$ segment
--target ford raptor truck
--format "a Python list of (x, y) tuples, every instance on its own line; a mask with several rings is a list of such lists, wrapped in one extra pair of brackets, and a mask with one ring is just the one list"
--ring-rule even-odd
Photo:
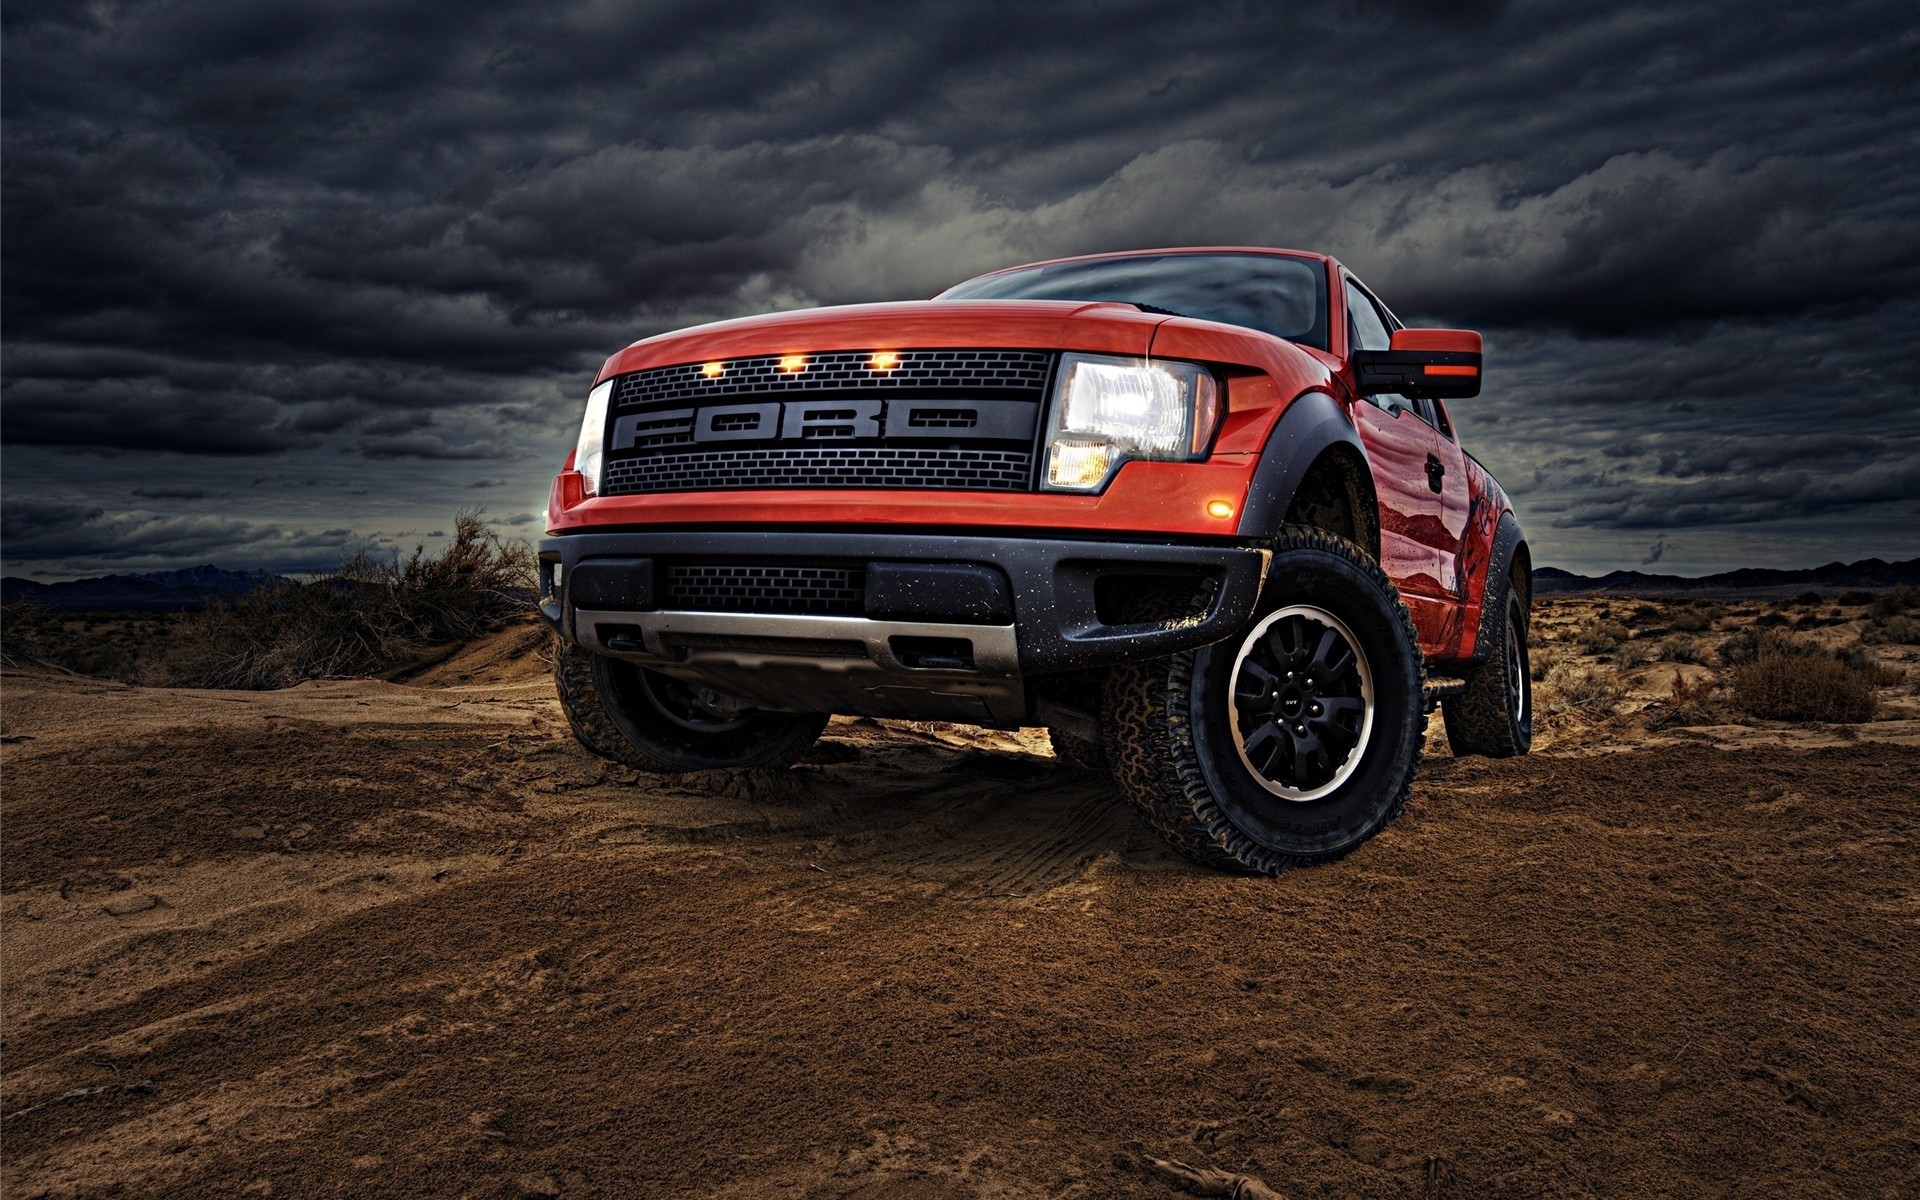
[(783, 767), (805, 753), (833, 714), (1048, 728), (1063, 760), (1108, 772), (1141, 815), (1179, 851), (1205, 864), (1262, 874), (1337, 857), (1384, 827), (1406, 800), (1431, 707), (1440, 704), (1454, 753), (1519, 755), (1530, 745), (1529, 550), (1502, 488), (1458, 443), (1446, 402), (1479, 393), (1482, 343), (1473, 331), (1409, 328), (1334, 258), (1291, 250), (1214, 247), (1103, 254), (996, 270), (923, 301), (822, 308), (725, 321), (639, 340), (608, 359), (588, 396), (576, 450), (552, 485), (541, 557), (541, 610), (558, 634), (557, 690), (577, 736), (593, 752), (652, 773)]

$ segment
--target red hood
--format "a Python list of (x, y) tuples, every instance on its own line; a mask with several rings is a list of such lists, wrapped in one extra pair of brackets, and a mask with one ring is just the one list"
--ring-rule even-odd
[(597, 379), (651, 368), (719, 359), (832, 351), (978, 347), (1069, 350), (1143, 356), (1148, 353), (1156, 327), (1168, 319), (1122, 303), (1006, 300), (875, 303), (784, 312), (707, 324), (642, 339), (610, 357)]

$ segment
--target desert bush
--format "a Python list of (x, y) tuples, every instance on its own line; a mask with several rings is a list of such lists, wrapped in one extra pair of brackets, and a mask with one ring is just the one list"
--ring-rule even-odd
[(1861, 606), (1870, 604), (1875, 598), (1874, 592), (1855, 590), (1843, 593), (1836, 602), (1844, 606)]
[(166, 663), (173, 682), (183, 686), (238, 689), (263, 689), (287, 686), (307, 679), (370, 673), (399, 658), (411, 644), (383, 621), (348, 588), (328, 579), (272, 591), (256, 590), (229, 604), (216, 604), (190, 618), (182, 643)]
[(1799, 606), (1808, 607), (1817, 606), (1825, 601), (1825, 596), (1817, 591), (1807, 591), (1795, 597), (1793, 603)]
[(1565, 652), (1558, 644), (1536, 643), (1529, 647), (1529, 673), (1532, 680), (1538, 682), (1545, 680), (1556, 664), (1563, 660)]
[(1649, 729), (1658, 730), (1680, 726), (1692, 726), (1721, 723), (1723, 715), (1713, 700), (1717, 685), (1713, 679), (1705, 678), (1689, 683), (1681, 671), (1675, 670), (1667, 699), (1651, 707), (1648, 723)]
[(1727, 678), (1732, 704), (1742, 712), (1764, 719), (1803, 720), (1850, 723), (1871, 720), (1877, 709), (1875, 672), (1857, 667), (1843, 657), (1775, 632), (1755, 635), (1751, 658), (1734, 667)]
[(534, 550), (524, 542), (504, 540), (486, 526), (481, 510), (464, 510), (456, 515), (453, 540), (438, 556), (430, 556), (418, 545), (407, 560), (378, 561), (362, 553), (341, 568), (339, 579), (376, 599), (382, 623), (414, 640), (428, 643), (460, 640), (477, 636), (511, 613), (523, 610), (534, 589), (537, 566)]
[(188, 686), (257, 689), (287, 686), (306, 679), (372, 673), (400, 665), (430, 644), (474, 637), (525, 607), (534, 585), (535, 557), (524, 543), (505, 541), (488, 529), (478, 509), (457, 515), (452, 542), (438, 555), (430, 556), (418, 546), (408, 559), (381, 560), (357, 555), (332, 576), (271, 591), (258, 590), (228, 605), (216, 605), (189, 617), (181, 645), (166, 663), (173, 682)]
[(1866, 673), (1876, 686), (1887, 686), (1901, 682), (1906, 678), (1905, 672), (1899, 668), (1879, 662), (1862, 642), (1833, 648), (1830, 653), (1839, 661), (1856, 670)]
[(1888, 643), (1912, 645), (1920, 645), (1920, 620), (1903, 614), (1897, 614), (1884, 619), (1870, 622), (1863, 629), (1861, 635), (1863, 640), (1873, 643)]
[(1660, 623), (1667, 614), (1663, 608), (1653, 605), (1640, 605), (1623, 618), (1624, 623), (1635, 628), (1639, 628)]
[(1589, 720), (1601, 720), (1614, 715), (1625, 696), (1625, 688), (1614, 671), (1590, 668), (1580, 669), (1565, 661), (1555, 665), (1536, 694), (1539, 706), (1550, 714), (1576, 716)]
[(1658, 658), (1664, 662), (1681, 663), (1705, 664), (1707, 659), (1701, 648), (1697, 639), (1684, 633), (1676, 633), (1662, 640), (1656, 649)]
[(1609, 620), (1599, 620), (1577, 631), (1573, 644), (1584, 654), (1603, 654), (1611, 652), (1622, 642), (1631, 637), (1631, 632), (1625, 625)]
[(1613, 663), (1620, 669), (1628, 669), (1640, 666), (1652, 660), (1655, 651), (1647, 641), (1637, 639), (1620, 643), (1612, 654)]
[(49, 651), (49, 636), (57, 619), (51, 609), (29, 601), (22, 600), (0, 606), (0, 663), (14, 665), (47, 659)]
[(1908, 587), (1899, 587), (1881, 593), (1873, 597), (1869, 605), (1869, 618), (1884, 621), (1920, 607), (1920, 589)]
[(1676, 611), (1669, 622), (1669, 627), (1676, 631), (1692, 633), (1705, 631), (1711, 628), (1713, 619), (1708, 610), (1690, 607)]
[(1753, 623), (1753, 627), (1762, 629), (1783, 627), (1789, 624), (1788, 618), (1777, 612), (1767, 612), (1756, 618)]

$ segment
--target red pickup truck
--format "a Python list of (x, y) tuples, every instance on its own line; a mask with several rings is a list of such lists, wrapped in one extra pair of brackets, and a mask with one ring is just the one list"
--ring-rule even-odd
[(1113, 774), (1120, 789), (1172, 845), (1200, 862), (1266, 874), (1339, 856), (1390, 822), (1406, 800), (1432, 705), (1442, 705), (1453, 752), (1513, 756), (1530, 746), (1529, 552), (1504, 491), (1459, 445), (1444, 401), (1478, 394), (1482, 340), (1472, 331), (1408, 328), (1337, 260), (1293, 250), (1212, 246), (1097, 255), (1015, 267), (968, 280), (927, 301), (831, 307), (721, 322), (640, 340), (608, 359), (589, 395), (576, 451), (553, 483), (541, 555), (541, 609), (558, 633), (557, 689), (577, 735), (595, 753), (656, 773), (783, 767), (805, 753), (833, 713), (1048, 728), (1062, 759)]

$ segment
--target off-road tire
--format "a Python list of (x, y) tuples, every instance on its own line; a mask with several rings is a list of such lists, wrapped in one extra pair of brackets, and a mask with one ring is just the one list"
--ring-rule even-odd
[(1255, 624), (1220, 643), (1166, 659), (1121, 667), (1111, 672), (1104, 697), (1101, 728), (1120, 788), (1147, 823), (1177, 850), (1203, 865), (1269, 875), (1338, 858), (1386, 826), (1403, 808), (1414, 776), (1427, 720), (1421, 687), (1422, 659), (1409, 613), (1390, 580), (1366, 551), (1345, 538), (1307, 527), (1283, 526), (1275, 542), (1261, 616), (1295, 605), (1313, 605), (1348, 626), (1371, 674), (1373, 721), (1347, 777), (1320, 799), (1292, 800), (1264, 789), (1236, 746), (1230, 693)]
[(1498, 595), (1487, 598), (1506, 610), (1499, 627), (1499, 643), (1486, 659), (1465, 674), (1466, 688), (1442, 701), (1444, 722), (1452, 752), (1457, 756), (1476, 755), (1500, 758), (1525, 754), (1531, 746), (1533, 727), (1532, 682), (1528, 652), (1529, 616), (1519, 590), (1509, 580)]
[(1049, 738), (1055, 757), (1064, 764), (1077, 769), (1102, 773), (1110, 772), (1111, 766), (1103, 745), (1057, 729), (1049, 729)]
[(643, 667), (584, 650), (564, 641), (556, 645), (554, 674), (559, 698), (576, 738), (593, 753), (642, 771), (669, 775), (718, 770), (777, 769), (791, 765), (815, 743), (827, 724), (828, 715), (756, 712), (718, 732), (699, 732), (679, 726), (649, 703), (641, 689)]

